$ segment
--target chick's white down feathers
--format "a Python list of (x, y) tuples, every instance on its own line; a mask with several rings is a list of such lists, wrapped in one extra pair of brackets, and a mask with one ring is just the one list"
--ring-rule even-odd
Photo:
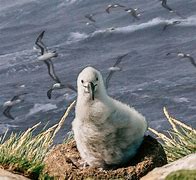
[[(74, 137), (79, 151), (82, 158), (85, 162), (91, 166), (104, 168), (120, 166), (126, 163), (135, 155), (139, 147), (143, 140), (144, 134), (147, 128), (147, 123), (144, 117), (133, 108), (116, 100), (112, 98), (107, 95), (102, 76), (100, 72), (95, 69), (91, 67), (87, 67), (80, 73), (77, 80), (78, 92), (77, 102), (76, 107), (75, 114), (75, 118), (72, 124), (73, 129), (74, 133)], [(94, 99), (90, 96), (94, 93)]]

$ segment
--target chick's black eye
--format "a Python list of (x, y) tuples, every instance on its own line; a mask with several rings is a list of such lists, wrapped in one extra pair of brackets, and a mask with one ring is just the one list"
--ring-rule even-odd
[(81, 83), (84, 83), (83, 79), (82, 81), (81, 79)]
[(98, 81), (98, 77), (97, 76), (96, 81)]

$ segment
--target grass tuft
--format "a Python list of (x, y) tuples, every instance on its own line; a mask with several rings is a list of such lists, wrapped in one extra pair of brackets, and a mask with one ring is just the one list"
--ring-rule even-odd
[(62, 126), (65, 120), (75, 103), (75, 100), (67, 109), (65, 113), (59, 122), (53, 126), (46, 130), (41, 130), (43, 131), (36, 135), (33, 135), (34, 130), (42, 123), (39, 123), (30, 128), (24, 132), (19, 134), (15, 133), (10, 133), (12, 134), (8, 137), (10, 138), (6, 138), (7, 132), (2, 136), (0, 138), (0, 164), (4, 169), (8, 169), (10, 171), (16, 171), (30, 178), (35, 179), (50, 179), (48, 176), (42, 173), (44, 166), (43, 161), (45, 157), (46, 154), (49, 150), (53, 144), (53, 140), (56, 134)]
[(67, 144), (68, 143), (72, 140), (73, 140), (74, 136), (74, 134), (72, 130), (68, 132), (66, 137), (63, 141), (63, 144)]
[(161, 141), (167, 156), (169, 162), (172, 162), (176, 160), (192, 153), (195, 153), (196, 151), (196, 130), (189, 126), (174, 118), (170, 116), (166, 108), (164, 107), (163, 111), (169, 123), (171, 124), (172, 128), (171, 130), (167, 131), (167, 135), (166, 135), (155, 130), (151, 128), (148, 128), (151, 132), (155, 134)]

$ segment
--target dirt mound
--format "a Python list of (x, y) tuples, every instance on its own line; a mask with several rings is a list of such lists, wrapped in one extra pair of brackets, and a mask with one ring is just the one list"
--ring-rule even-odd
[(79, 164), (81, 160), (79, 153), (77, 150), (75, 141), (73, 140), (66, 144), (62, 144), (58, 145), (49, 152), (44, 161), (46, 165), (45, 170), (50, 176), (54, 176), (58, 179), (67, 179), (71, 180), (80, 179), (114, 179), (118, 178), (123, 179), (131, 179), (135, 180), (145, 175), (154, 168), (162, 166), (167, 163), (166, 155), (161, 145), (155, 139), (150, 136), (145, 136), (144, 140), (138, 152), (134, 158), (130, 160), (130, 163), (126, 167), (122, 167), (115, 170), (103, 170), (89, 167), (81, 168)]

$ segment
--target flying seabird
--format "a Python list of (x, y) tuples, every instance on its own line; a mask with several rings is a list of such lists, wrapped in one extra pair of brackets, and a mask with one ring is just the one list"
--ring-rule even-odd
[(51, 59), (47, 59), (49, 60), (45, 60), (44, 62), (47, 66), (48, 70), (48, 72), (50, 76), (56, 83), (60, 83), (60, 79), (58, 77), (55, 72), (53, 63)]
[(87, 27), (88, 26), (92, 26), (96, 28), (100, 28), (96, 25), (95, 24), (95, 23), (90, 22), (86, 22)]
[(138, 11), (138, 9), (137, 8), (133, 9), (135, 8), (129, 8), (124, 10), (131, 15), (136, 19), (138, 20), (141, 18), (138, 18), (142, 15), (136, 11)]
[(168, 10), (170, 11), (168, 12), (174, 12), (174, 10), (170, 7), (167, 5), (167, 0), (160, 0), (161, 2), (162, 7)]
[(42, 43), (42, 39), (44, 35), (45, 31), (42, 31), (41, 33), (36, 40), (35, 43), (36, 47), (35, 45), (34, 48), (40, 48), (41, 52), (41, 56), (38, 57), (38, 60), (40, 60), (44, 62), (47, 66), (48, 70), (48, 73), (53, 80), (57, 83), (60, 83), (60, 81), (55, 72), (53, 62), (52, 63), (51, 58), (59, 56), (58, 55), (56, 51), (51, 52), (47, 50), (47, 48), (43, 42)]
[(100, 28), (95, 24), (97, 23), (90, 21), (80, 21), (80, 23), (85, 24), (87, 26), (91, 26), (95, 28), (96, 29)]
[(124, 8), (125, 6), (124, 5), (116, 4), (109, 4), (105, 10), (108, 14), (110, 13), (110, 9), (120, 7)]
[(172, 9), (172, 8), (167, 5), (167, 0), (160, 0), (161, 2), (162, 7), (168, 10), (170, 11), (168, 12), (174, 13), (178, 16), (184, 19), (186, 18), (184, 17), (176, 11)]
[(16, 95), (10, 100), (5, 102), (3, 105), (4, 108), (5, 106), (5, 110), (3, 112), (4, 116), (5, 116), (10, 119), (14, 120), (14, 118), (10, 113), (11, 108), (15, 105), (20, 103), (24, 101), (25, 100), (20, 99), (20, 96), (23, 95), (28, 94), (26, 93), (21, 93), (23, 94)]
[(86, 14), (84, 17), (94, 23), (97, 21), (93, 18), (95, 15), (96, 14)]
[(50, 100), (51, 98), (53, 89), (54, 90), (62, 89), (66, 88), (71, 90), (75, 92), (77, 92), (76, 88), (70, 84), (68, 84), (64, 85), (60, 83), (57, 83), (53, 84), (53, 85), (47, 92), (47, 96)]
[(52, 52), (47, 50), (47, 48), (43, 42), (42, 41), (45, 31), (42, 31), (41, 33), (36, 40), (35, 43), (37, 47), (35, 48), (39, 47), (41, 51), (41, 56), (38, 57), (38, 60), (44, 60), (42, 61), (47, 60), (51, 58), (59, 56), (58, 55), (56, 51), (52, 51)]
[(109, 83), (110, 80), (114, 72), (119, 71), (121, 71), (123, 69), (117, 66), (121, 63), (121, 62), (124, 57), (128, 55), (128, 53), (117, 57), (117, 59), (114, 65), (113, 66), (108, 68), (109, 72), (108, 77), (107, 75), (105, 83), (106, 89), (108, 89)]
[(180, 52), (175, 53), (176, 52), (169, 52), (171, 53), (167, 53), (167, 55), (173, 54), (173, 53), (177, 54), (177, 56), (183, 58), (187, 58), (191, 63), (194, 67), (196, 67), (196, 63), (194, 59), (191, 55), (187, 53), (187, 54)]
[(171, 21), (173, 22), (168, 22), (165, 26), (164, 24), (163, 31), (164, 31), (170, 26), (176, 25), (181, 23), (181, 21)]
[(113, 27), (108, 28), (109, 31), (113, 31), (117, 28)]

